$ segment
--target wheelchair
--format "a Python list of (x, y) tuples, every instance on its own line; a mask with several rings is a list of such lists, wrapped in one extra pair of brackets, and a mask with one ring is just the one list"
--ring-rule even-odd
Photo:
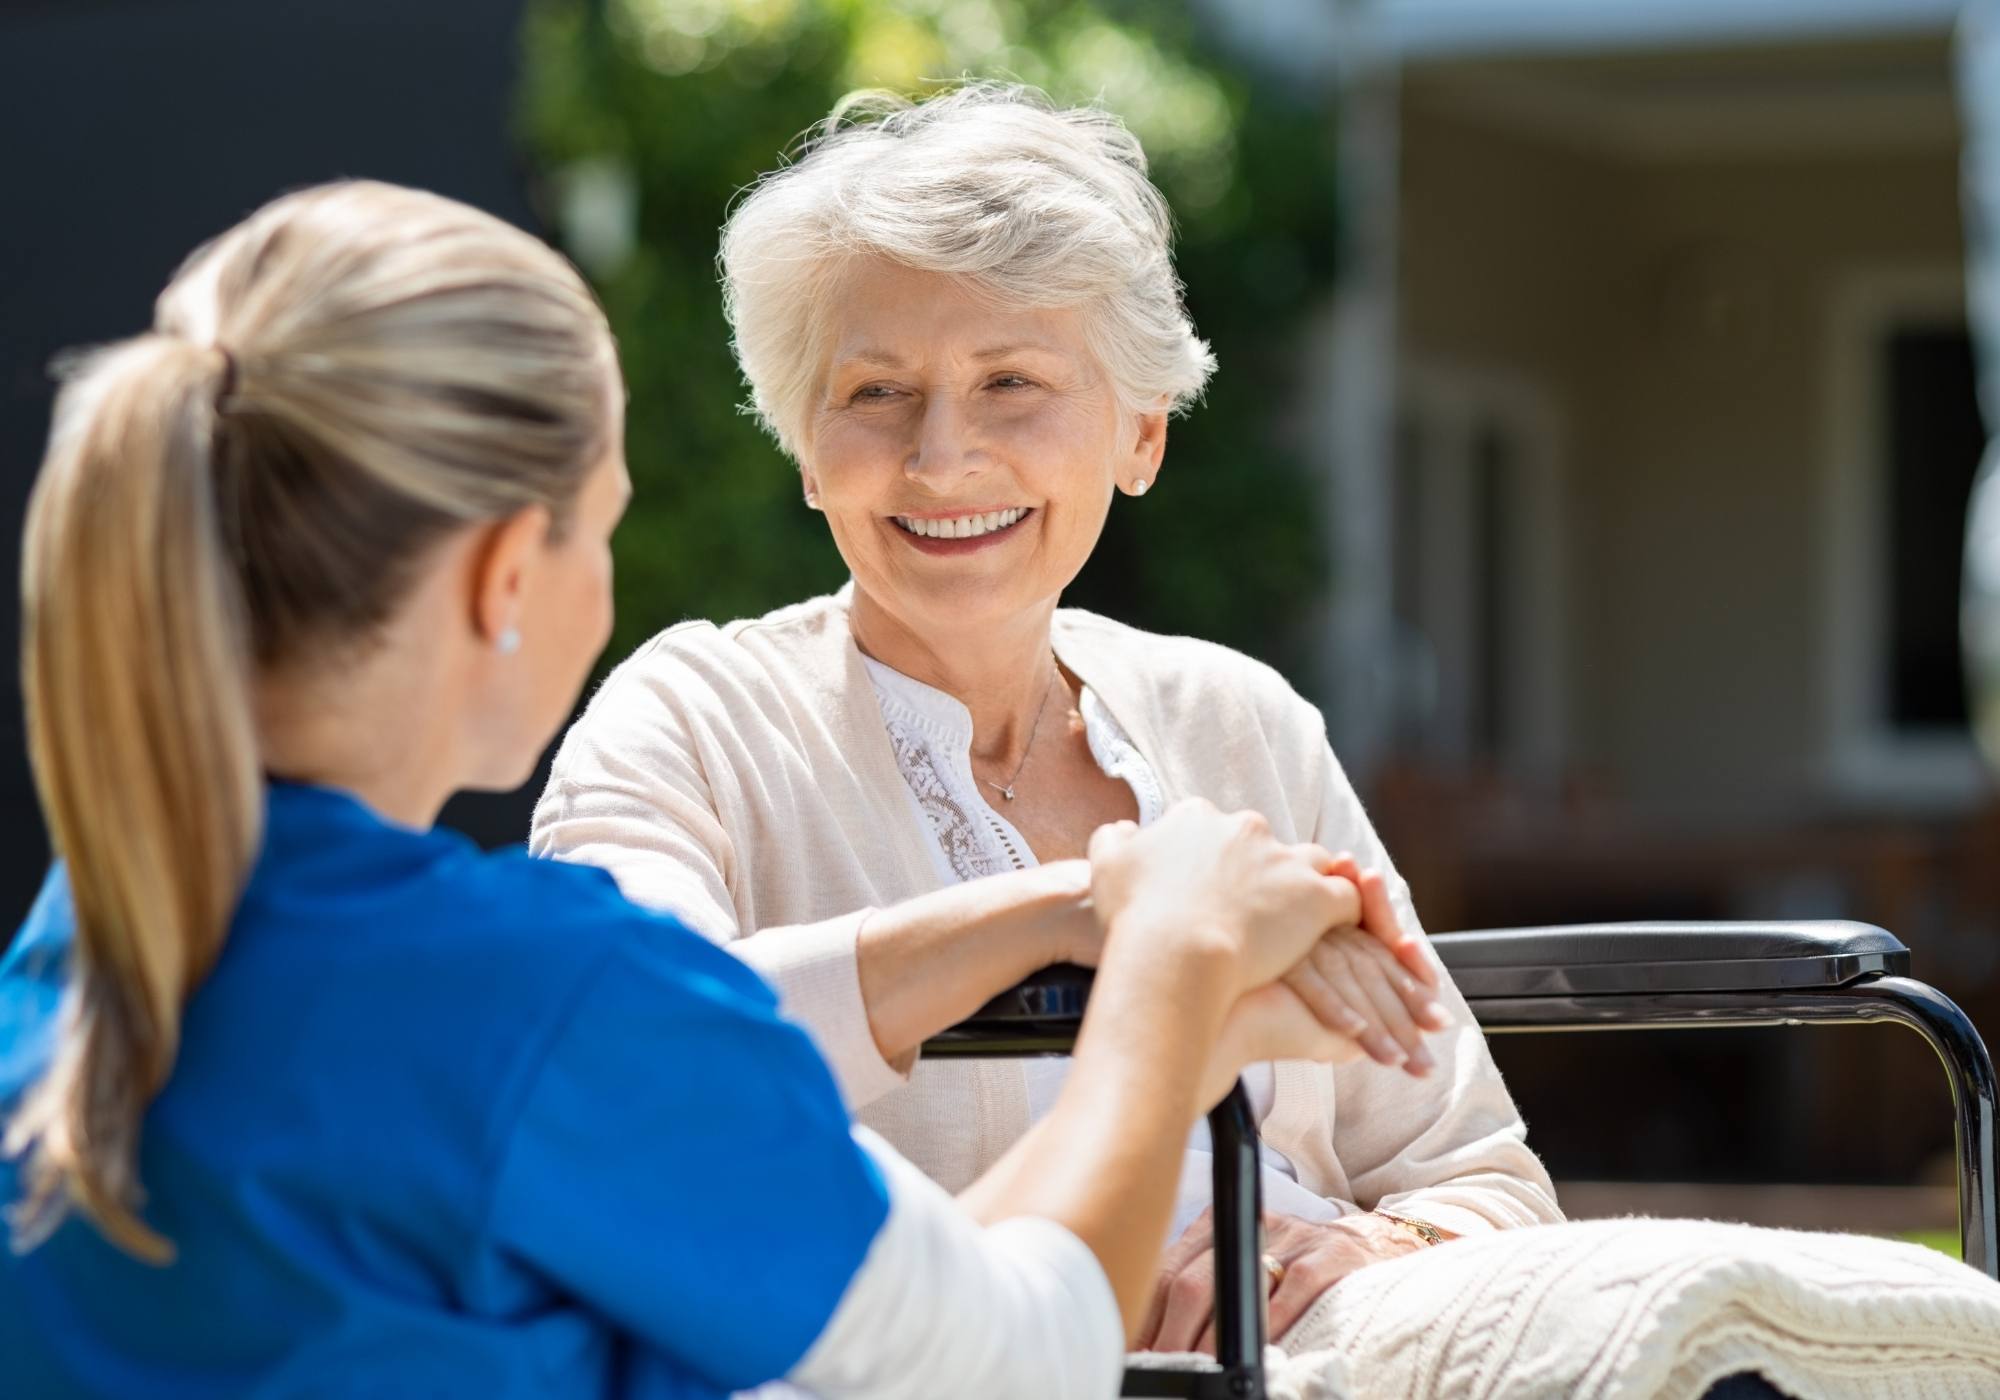
[[(1665, 1029), (1891, 1022), (1923, 1035), (1943, 1064), (1954, 1103), (1962, 1259), (1988, 1276), (2000, 1279), (2000, 1240), (1996, 1240), (1995, 1070), (1988, 1050), (1964, 1012), (1937, 990), (1909, 976), (1910, 952), (1892, 933), (1872, 925), (1829, 921), (1570, 925), (1432, 934), (1431, 942), (1485, 1034), (1632, 1028)], [(1258, 1132), (1240, 1083), (1207, 1115), (1213, 1142), (1217, 1361), (1197, 1371), (1127, 1370), (1123, 1395), (1205, 1400), (1264, 1400), (1266, 1327)], [(923, 1053), (936, 1059), (1059, 1056), (1071, 1051), (1088, 999), (1092, 974), (1082, 967), (1060, 966), (1044, 970), (989, 1002), (979, 1013), (928, 1041)]]

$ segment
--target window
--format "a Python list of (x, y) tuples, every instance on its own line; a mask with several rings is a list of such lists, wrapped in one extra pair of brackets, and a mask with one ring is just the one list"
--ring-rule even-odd
[(1393, 602), (1398, 640), (1396, 747), (1405, 754), (1444, 767), (1550, 768), (1563, 748), (1561, 542), (1554, 417), (1533, 388), (1509, 376), (1419, 369), (1406, 374), (1397, 428), (1393, 486)]
[(1973, 346), (1966, 326), (1906, 325), (1891, 330), (1882, 349), (1886, 397), (1886, 467), (1881, 504), (1888, 533), (1888, 654), (1885, 658), (1889, 724), (1900, 731), (1964, 728), (1969, 719), (1958, 627), (1966, 517), (1972, 484), (1984, 450), (1984, 433), (1977, 405)]
[(1826, 425), (1830, 438), (1824, 595), (1830, 779), (1840, 795), (1919, 808), (1950, 809), (1978, 800), (1985, 781), (1969, 731), (1959, 639), (1959, 607), (1967, 502), (1986, 441), (1975, 394), (1975, 362), (1964, 310), (1962, 278), (1955, 268), (1858, 274), (1841, 285), (1832, 308)]

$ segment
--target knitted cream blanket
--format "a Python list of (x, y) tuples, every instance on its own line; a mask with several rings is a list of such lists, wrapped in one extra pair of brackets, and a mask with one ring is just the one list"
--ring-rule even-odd
[(1606, 1400), (1642, 1397), (1694, 1400), (1719, 1378), (1754, 1370), (1792, 1396), (1821, 1400), (1990, 1400), (2000, 1399), (2000, 1283), (1922, 1247), (1857, 1236), (1770, 1230), (1711, 1222), (1626, 1219), (1507, 1230), (1366, 1268), (1327, 1292), (1283, 1339), (1290, 1356), (1271, 1350), (1270, 1400)]

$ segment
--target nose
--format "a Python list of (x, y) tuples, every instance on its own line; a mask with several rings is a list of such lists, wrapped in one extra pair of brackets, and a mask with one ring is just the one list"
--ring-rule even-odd
[(965, 405), (953, 395), (933, 394), (926, 397), (914, 441), (904, 466), (906, 477), (933, 494), (945, 496), (984, 466), (984, 455), (976, 443), (976, 434)]

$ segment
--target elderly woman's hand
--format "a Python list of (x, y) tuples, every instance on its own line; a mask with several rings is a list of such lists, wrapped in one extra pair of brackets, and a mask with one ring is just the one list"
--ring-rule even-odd
[[(1264, 1216), (1270, 1339), (1280, 1339), (1325, 1291), (1359, 1269), (1428, 1247), (1414, 1231), (1384, 1216), (1368, 1213), (1323, 1222), (1269, 1214)], [(1158, 1287), (1136, 1344), (1140, 1350), (1215, 1353), (1214, 1308), (1215, 1276), (1212, 1212), (1204, 1212), (1163, 1256)]]
[(1244, 1065), (1266, 1059), (1315, 1059), (1339, 1064), (1362, 1054), (1420, 1077), (1435, 1066), (1420, 1037), (1451, 1023), (1434, 992), (1436, 969), (1420, 938), (1401, 929), (1381, 875), (1362, 871), (1350, 855), (1333, 855), (1316, 846), (1279, 844), (1255, 814), (1227, 815), (1199, 800), (1180, 804), (1144, 832), (1129, 821), (1103, 828), (1091, 844), (1090, 881), (1098, 921), (1107, 928), (1119, 917), (1195, 930), (1233, 930), (1238, 956), (1259, 964), (1238, 983), (1244, 993), (1210, 1062), (1207, 1084), (1218, 1098)]
[[(1438, 988), (1440, 980), (1438, 966), (1418, 931), (1404, 928), (1397, 918), (1385, 879), (1377, 872), (1363, 870), (1351, 854), (1343, 853), (1323, 860), (1318, 864), (1323, 873), (1340, 876), (1355, 884), (1362, 898), (1361, 926), (1373, 935), (1420, 984), (1431, 989)], [(1304, 847), (1308, 851), (1318, 851), (1318, 847)]]
[[(1236, 1002), (1211, 1053), (1202, 1082), (1203, 1102), (1218, 1103), (1248, 1065), (1267, 1061), (1308, 1060), (1340, 1065), (1365, 1057), (1420, 1078), (1435, 1065), (1420, 1043), (1413, 1016), (1443, 1012), (1394, 965), (1371, 935), (1349, 925), (1327, 932), (1288, 977), (1247, 993)], [(1404, 1035), (1415, 1049), (1403, 1049)]]
[[(1306, 1059), (1342, 1064), (1363, 1056), (1421, 1078), (1436, 1066), (1421, 1042), (1424, 1033), (1447, 1028), (1452, 1020), (1435, 994), (1436, 969), (1420, 938), (1401, 930), (1382, 875), (1360, 870), (1350, 855), (1330, 856), (1315, 846), (1295, 847), (1324, 874), (1348, 880), (1359, 895), (1359, 921), (1329, 929), (1281, 981), (1248, 994), (1235, 1007), (1210, 1062), (1205, 1091), (1218, 1100), (1244, 1066), (1265, 1060)], [(1409, 966), (1422, 967), (1426, 980), (1410, 975)]]
[(1358, 869), (1352, 857), (1343, 855), (1321, 863), (1322, 871), (1351, 881), (1360, 895), (1360, 927), (1331, 930), (1286, 977), (1286, 983), (1325, 1026), (1353, 1040), (1376, 1062), (1421, 1076), (1434, 1068), (1434, 1061), (1421, 1043), (1423, 1033), (1447, 1028), (1452, 1020), (1435, 994), (1438, 972), (1420, 937), (1400, 928), (1382, 875)]

